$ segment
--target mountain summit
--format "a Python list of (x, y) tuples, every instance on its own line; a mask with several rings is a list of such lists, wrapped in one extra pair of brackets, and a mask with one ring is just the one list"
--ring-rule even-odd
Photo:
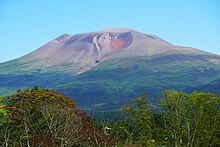
[[(99, 63), (105, 61), (109, 59), (131, 57), (140, 56), (151, 57), (163, 55), (182, 54), (188, 54), (211, 55), (211, 54), (196, 49), (183, 47), (178, 47), (171, 44), (153, 35), (146, 34), (135, 31), (130, 29), (122, 28), (114, 28), (101, 31), (72, 35), (64, 34), (51, 41), (33, 52), (17, 60), (22, 66), (16, 66), (16, 70), (19, 72), (28, 71), (31, 69), (39, 72), (54, 71), (60, 71), (60, 69), (63, 71), (72, 73), (74, 75), (82, 73), (90, 69), (95, 66)], [(15, 68), (12, 67), (14, 72)]]
[(79, 104), (86, 106), (96, 104), (103, 107), (109, 103), (120, 104), (132, 97), (140, 93), (145, 91), (152, 97), (156, 95), (163, 89), (173, 89), (182, 90), (207, 84), (220, 78), (220, 57), (216, 55), (193, 48), (176, 46), (156, 36), (139, 32), (131, 29), (123, 28), (113, 28), (94, 32), (85, 33), (73, 35), (64, 34), (49, 42), (38, 49), (20, 58), (0, 64), (0, 78), (2, 83), (0, 85), (0, 94), (5, 94), (17, 88), (28, 87), (36, 85), (51, 88), (57, 89), (65, 94), (77, 99)]

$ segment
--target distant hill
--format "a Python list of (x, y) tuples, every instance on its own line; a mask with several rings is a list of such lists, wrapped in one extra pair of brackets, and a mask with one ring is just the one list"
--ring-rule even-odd
[(77, 104), (88, 110), (95, 107), (99, 110), (113, 110), (128, 102), (129, 99), (138, 95), (142, 92), (146, 92), (150, 97), (152, 103), (156, 102), (155, 96), (159, 94), (164, 89), (188, 90), (191, 91), (202, 87), (205, 89), (211, 88), (208, 86), (202, 86), (211, 84), (215, 87), (219, 87), (211, 82), (220, 79), (220, 56), (197, 49), (193, 48), (176, 46), (154, 35), (146, 34), (133, 30), (125, 28), (115, 28), (111, 29), (73, 35), (64, 34), (36, 50), (20, 58), (0, 64), (0, 95), (6, 95), (20, 88), (37, 86), (55, 89), (76, 100)]
[(197, 91), (204, 92), (208, 92), (220, 94), (220, 79), (216, 79), (218, 80), (215, 80), (205, 85), (201, 85), (196, 87), (189, 87), (184, 90), (184, 91), (191, 92), (195, 90)]

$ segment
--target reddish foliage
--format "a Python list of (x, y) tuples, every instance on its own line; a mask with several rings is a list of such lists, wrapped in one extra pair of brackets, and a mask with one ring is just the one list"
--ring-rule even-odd
[[(11, 115), (12, 122), (11, 126), (15, 127), (16, 132), (25, 132), (24, 129), (25, 128), (24, 123), (29, 126), (30, 144), (33, 146), (43, 146), (47, 147), (54, 146), (54, 143), (59, 144), (60, 142), (59, 138), (66, 137), (74, 143), (80, 144), (83, 143), (94, 146), (112, 146), (117, 142), (111, 135), (107, 134), (102, 130), (100, 130), (94, 127), (94, 119), (91, 117), (85, 115), (87, 114), (79, 109), (80, 108), (75, 107), (75, 102), (71, 99), (62, 95), (55, 91), (50, 91), (46, 89), (27, 89), (25, 90), (19, 91), (15, 94), (8, 98), (8, 111)], [(77, 117), (72, 119), (68, 118), (68, 129), (73, 129), (65, 132), (60, 131), (57, 135), (57, 138), (53, 138), (53, 135), (44, 121), (46, 121), (41, 113), (41, 108), (46, 104), (49, 106), (44, 110), (50, 109), (49, 105), (55, 106), (57, 107), (51, 107), (58, 115), (61, 109), (65, 116), (66, 117), (60, 117), (55, 119), (69, 117)], [(75, 128), (79, 132), (74, 133)], [(66, 133), (70, 136), (65, 136)], [(60, 120), (56, 120), (60, 122)], [(41, 122), (41, 124), (37, 123)]]

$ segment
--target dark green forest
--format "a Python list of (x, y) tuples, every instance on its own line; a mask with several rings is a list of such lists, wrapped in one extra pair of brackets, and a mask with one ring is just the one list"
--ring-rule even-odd
[(124, 105), (121, 109), (121, 111), (116, 113), (112, 112), (111, 117), (107, 118), (101, 115), (98, 116), (87, 114), (84, 111), (77, 107), (74, 100), (61, 94), (56, 91), (34, 87), (35, 88), (19, 90), (14, 94), (1, 98), (0, 111), (0, 145), (6, 147), (14, 146), (29, 147), (52, 147), (56, 146), (63, 147), (75, 146), (96, 147), (126, 146), (133, 147), (133, 146), (148, 147), (162, 146), (169, 147), (216, 147), (220, 146), (220, 95), (216, 94), (200, 92), (195, 91), (191, 93), (180, 92), (173, 90), (166, 90), (162, 91), (162, 95), (155, 98), (158, 104), (157, 106), (151, 104), (146, 94), (142, 94), (135, 99), (131, 99), (130, 104)]

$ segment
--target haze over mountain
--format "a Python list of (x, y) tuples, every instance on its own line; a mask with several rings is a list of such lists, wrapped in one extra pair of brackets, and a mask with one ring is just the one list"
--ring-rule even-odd
[(162, 89), (172, 89), (181, 90), (188, 89), (192, 90), (199, 86), (209, 84), (220, 79), (220, 56), (197, 49), (193, 48), (176, 46), (154, 35), (146, 34), (133, 30), (125, 28), (114, 28), (105, 30), (74, 35), (64, 34), (46, 44), (33, 52), (26, 55), (20, 58), (0, 64), (0, 95), (4, 95), (10, 93), (18, 88), (38, 86), (52, 88), (57, 90), (75, 99), (79, 105), (84, 106), (88, 109), (93, 107), (94, 104), (101, 109), (112, 109), (119, 105), (126, 103), (132, 97), (136, 96), (142, 92), (146, 91), (152, 99), (152, 102), (155, 102), (155, 97)]

